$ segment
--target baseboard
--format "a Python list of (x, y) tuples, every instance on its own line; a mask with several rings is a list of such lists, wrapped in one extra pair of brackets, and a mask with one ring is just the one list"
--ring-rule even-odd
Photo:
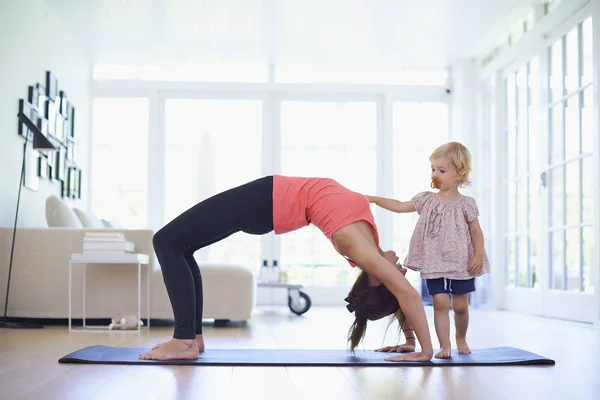
[[(11, 322), (29, 324), (38, 324), (46, 326), (68, 326), (68, 318), (33, 318), (11, 317), (7, 317), (7, 322)], [(230, 321), (225, 325), (220, 324), (211, 319), (203, 320), (202, 326), (231, 327), (239, 327), (247, 324), (247, 321)], [(108, 326), (111, 322), (111, 318), (86, 318), (86, 324), (92, 326)], [(151, 327), (173, 327), (175, 322), (171, 319), (155, 319), (151, 318), (150, 323)], [(80, 318), (74, 318), (71, 320), (73, 326), (81, 326), (84, 321)], [(142, 319), (146, 325), (146, 319), (142, 318)]]

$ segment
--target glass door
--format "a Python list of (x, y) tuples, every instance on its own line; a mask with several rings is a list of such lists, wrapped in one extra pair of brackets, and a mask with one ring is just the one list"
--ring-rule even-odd
[(507, 250), (505, 305), (507, 309), (572, 320), (593, 322), (597, 320), (598, 307), (595, 292), (599, 262), (594, 260), (594, 209), (598, 194), (594, 167), (597, 155), (594, 133), (597, 129), (594, 122), (593, 47), (592, 18), (588, 17), (548, 44), (546, 50), (506, 76), (507, 111), (506, 116), (506, 174), (505, 187), (508, 221), (505, 227)]
[(549, 150), (544, 174), (548, 206), (548, 224), (546, 232), (549, 245), (548, 253), (549, 265), (545, 315), (584, 321), (594, 321), (597, 317), (597, 307), (594, 303), (595, 276), (598, 272), (598, 260), (593, 264), (594, 234), (594, 203), (598, 194), (594, 171), (594, 159), (597, 155), (594, 146), (594, 98), (593, 75), (593, 35), (592, 18), (589, 17), (559, 38), (548, 48), (549, 68), (549, 94), (547, 109), (549, 125), (548, 134)]
[[(393, 177), (393, 198), (403, 201), (408, 201), (417, 193), (431, 190), (430, 185), (431, 169), (429, 156), (436, 147), (448, 141), (449, 137), (449, 108), (447, 103), (393, 102), (393, 167), (391, 173)], [(408, 253), (408, 249), (411, 237), (418, 218), (418, 213), (397, 214), (393, 213), (393, 247), (402, 262)], [(409, 270), (406, 276), (413, 286), (420, 290), (423, 301), (431, 305), (431, 299), (419, 273)]]
[[(377, 159), (378, 103), (373, 101), (322, 100), (318, 99), (302, 100), (288, 100), (280, 99), (280, 173), (285, 175), (311, 177), (326, 177), (334, 179), (350, 189), (362, 193), (375, 193), (377, 182)], [(324, 235), (315, 227), (311, 225), (297, 231), (275, 237), (274, 244), (282, 270), (289, 280), (309, 286), (349, 288), (359, 270), (352, 268), (336, 251)], [(314, 291), (310, 294), (319, 297)]]
[[(165, 137), (164, 141), (165, 161), (165, 194), (164, 219), (166, 223), (197, 203), (213, 195), (258, 178), (262, 176), (262, 117), (263, 102), (259, 100), (217, 99), (188, 99), (170, 98), (165, 100)], [(261, 257), (261, 237), (242, 233), (236, 233), (228, 238), (199, 251), (195, 255), (197, 262), (238, 263), (259, 269)]]

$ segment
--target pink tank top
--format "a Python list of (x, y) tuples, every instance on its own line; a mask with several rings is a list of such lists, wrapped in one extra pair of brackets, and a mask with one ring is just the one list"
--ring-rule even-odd
[[(379, 245), (379, 239), (376, 225), (370, 209), (369, 202), (365, 195), (351, 191), (332, 179), (326, 178), (308, 178), (273, 175), (273, 222), (275, 234), (280, 234), (296, 230), (311, 223), (318, 227), (330, 241), (334, 233), (351, 223), (363, 220), (369, 223), (372, 227), (377, 245)], [(352, 266), (357, 265), (349, 260)]]

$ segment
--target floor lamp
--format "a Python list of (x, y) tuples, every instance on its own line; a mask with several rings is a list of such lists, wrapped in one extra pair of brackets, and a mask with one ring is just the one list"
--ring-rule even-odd
[(33, 135), (33, 149), (41, 151), (56, 151), (57, 149), (31, 120), (23, 113), (19, 112), (18, 117), (19, 121), (25, 125), (27, 129), (25, 136), (25, 141), (23, 146), (21, 174), (20, 177), (17, 201), (13, 233), (6, 291), (6, 295), (3, 319), (0, 323), (0, 328), (27, 329), (34, 329), (43, 328), (43, 326), (38, 324), (31, 324), (7, 322), (7, 312), (10, 286), (15, 242), (17, 224), (20, 200), (22, 185), (23, 187), (26, 162), (26, 153), (29, 136), (30, 131)]

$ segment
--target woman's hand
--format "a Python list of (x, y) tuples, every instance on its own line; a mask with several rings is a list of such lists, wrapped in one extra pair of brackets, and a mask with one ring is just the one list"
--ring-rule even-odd
[(385, 361), (399, 362), (400, 361), (423, 362), (431, 361), (432, 355), (428, 355), (422, 352), (413, 352), (413, 353), (402, 355), (398, 355), (386, 358), (385, 357)]
[(401, 345), (395, 346), (389, 346), (385, 347), (375, 350), (377, 352), (400, 353), (407, 353), (414, 352), (415, 350), (415, 344), (410, 344), (406, 343)]

